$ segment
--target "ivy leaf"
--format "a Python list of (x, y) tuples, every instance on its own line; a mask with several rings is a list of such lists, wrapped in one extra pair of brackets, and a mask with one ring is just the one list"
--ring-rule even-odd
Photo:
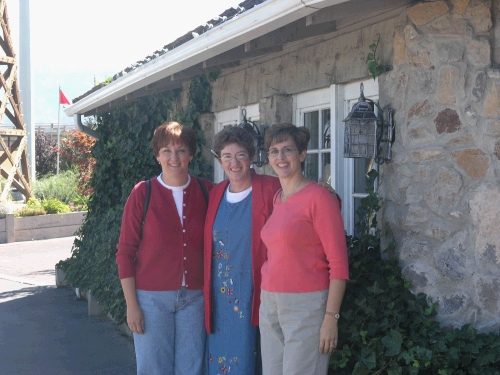
[(363, 356), (360, 360), (366, 367), (369, 370), (371, 370), (375, 368), (376, 366), (376, 357), (374, 352), (373, 351), (367, 356)]
[(403, 342), (403, 338), (400, 332), (395, 330), (391, 330), (389, 334), (383, 337), (381, 341), (386, 348), (387, 349), (385, 353), (388, 356), (395, 356), (401, 353), (401, 346)]
[(387, 369), (387, 374), (390, 375), (401, 375), (402, 373), (402, 369), (399, 367), (395, 367)]

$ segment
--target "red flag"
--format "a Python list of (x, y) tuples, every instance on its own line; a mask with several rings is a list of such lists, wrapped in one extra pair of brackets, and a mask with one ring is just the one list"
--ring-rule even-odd
[(70, 105), (70, 103), (69, 101), (64, 94), (60, 88), (59, 91), (59, 102), (60, 106), (61, 104), (65, 105), (64, 104)]

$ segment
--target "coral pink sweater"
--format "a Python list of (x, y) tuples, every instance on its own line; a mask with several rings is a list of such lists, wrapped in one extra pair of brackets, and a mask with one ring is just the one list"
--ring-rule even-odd
[(262, 267), (262, 282), (261, 289), (269, 292), (294, 293), (312, 292), (329, 289), (329, 279), (348, 279), (348, 261), (345, 232), (338, 201), (328, 190), (320, 186), (315, 182), (310, 182), (303, 188), (282, 203), (280, 197), (281, 190), (276, 194), (273, 213), (262, 229), (261, 236), (268, 250), (268, 259)]

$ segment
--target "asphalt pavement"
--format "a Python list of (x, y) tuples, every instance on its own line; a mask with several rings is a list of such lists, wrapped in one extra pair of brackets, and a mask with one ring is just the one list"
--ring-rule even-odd
[(118, 327), (105, 317), (88, 317), (86, 301), (77, 299), (72, 288), (55, 288), (55, 263), (70, 257), (74, 236), (56, 239), (0, 244), (0, 375), (101, 375), (131, 375), (136, 373), (134, 348), (132, 339), (119, 331)]

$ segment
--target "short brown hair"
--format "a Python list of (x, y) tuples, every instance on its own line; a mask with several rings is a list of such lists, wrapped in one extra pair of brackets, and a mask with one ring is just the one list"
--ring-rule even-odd
[(310, 139), (310, 134), (309, 130), (305, 127), (298, 127), (292, 124), (288, 123), (281, 124), (275, 124), (270, 127), (266, 132), (264, 146), (268, 152), (272, 144), (277, 143), (283, 142), (290, 138), (292, 139), (300, 154), (303, 150), (307, 150), (307, 146)]
[(182, 125), (176, 122), (170, 121), (161, 125), (155, 129), (152, 141), (152, 146), (155, 158), (157, 157), (161, 148), (166, 146), (170, 143), (181, 143), (188, 147), (191, 156), (194, 156), (196, 152), (196, 131), (189, 126)]
[(235, 143), (245, 148), (248, 153), (251, 159), (255, 156), (255, 151), (254, 140), (251, 134), (245, 130), (236, 126), (228, 126), (218, 133), (217, 133), (214, 139), (213, 150), (220, 158), (220, 154), (222, 150), (229, 144)]

